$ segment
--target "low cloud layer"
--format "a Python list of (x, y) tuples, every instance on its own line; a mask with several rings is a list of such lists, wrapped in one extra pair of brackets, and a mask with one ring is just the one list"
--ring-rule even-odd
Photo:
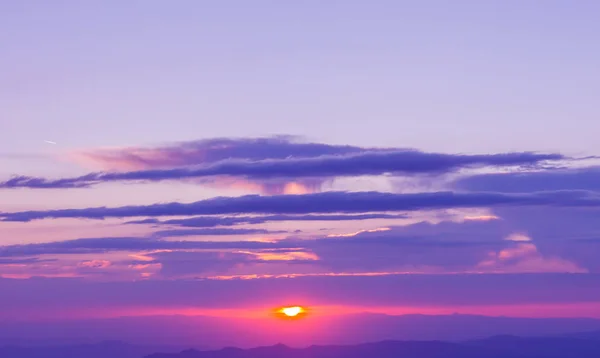
[[(202, 241), (181, 240), (199, 229), (173, 230), (179, 234), (161, 235), (152, 234), (148, 237), (93, 238), (0, 247), (0, 258), (11, 260), (50, 258), (69, 255), (75, 259), (83, 254), (98, 260), (113, 257), (112, 271), (97, 271), (96, 275), (114, 275), (118, 266), (129, 274), (121, 273), (121, 277), (130, 277), (132, 269), (157, 278), (236, 277), (286, 276), (395, 273), (524, 273), (557, 272), (586, 273), (593, 266), (594, 260), (571, 261), (544, 248), (545, 237), (535, 240), (517, 231), (509, 224), (501, 220), (446, 222), (434, 224), (424, 222), (411, 225), (366, 230), (348, 235), (318, 236), (306, 239), (292, 238), (273, 240), (219, 241), (217, 237)], [(586, 244), (563, 241), (575, 252), (586, 253), (598, 246), (592, 240)], [(163, 238), (178, 236), (177, 240)], [(73, 273), (82, 274), (77, 268)], [(56, 262), (59, 267), (64, 262)]]

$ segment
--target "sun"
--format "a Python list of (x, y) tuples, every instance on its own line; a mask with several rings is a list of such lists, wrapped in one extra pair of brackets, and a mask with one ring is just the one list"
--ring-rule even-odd
[(287, 306), (285, 307), (281, 307), (275, 310), (276, 315), (284, 319), (298, 319), (303, 317), (307, 315), (307, 310), (305, 307), (299, 306)]
[(281, 309), (281, 312), (287, 316), (290, 317), (294, 317), (303, 312), (304, 311), (302, 307), (296, 306), (292, 307), (285, 307)]

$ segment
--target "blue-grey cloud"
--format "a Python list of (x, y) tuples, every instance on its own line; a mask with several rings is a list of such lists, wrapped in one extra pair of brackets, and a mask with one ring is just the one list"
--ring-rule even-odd
[(319, 157), (325, 155), (345, 155), (354, 153), (398, 150), (402, 148), (369, 148), (346, 145), (333, 145), (321, 143), (302, 142), (300, 137), (285, 135), (271, 137), (253, 138), (214, 138), (175, 143), (152, 147), (131, 147), (107, 150), (95, 150), (79, 153), (84, 157), (105, 167), (165, 168), (214, 163), (229, 159), (243, 159), (253, 161), (258, 161), (266, 159), (284, 159), (292, 157), (301, 158)]
[(203, 227), (230, 226), (242, 224), (260, 224), (268, 222), (285, 221), (352, 221), (378, 219), (398, 219), (407, 218), (407, 216), (402, 214), (388, 214), (377, 213), (373, 214), (341, 215), (280, 215), (258, 216), (231, 216), (227, 217), (221, 216), (206, 216), (181, 219), (174, 219), (161, 221), (155, 218), (151, 218), (126, 222), (125, 224), (144, 224), (167, 225), (174, 225), (184, 227)]
[(489, 191), (509, 193), (523, 193), (537, 191), (578, 190), (600, 191), (600, 167), (590, 167), (588, 168), (581, 168), (539, 171), (535, 172), (503, 173), (475, 175), (461, 178), (453, 183), (456, 188), (474, 191)]
[(128, 206), (111, 208), (103, 207), (76, 209), (67, 209), (0, 213), (0, 217), (4, 221), (19, 221), (23, 222), (47, 218), (77, 218), (100, 219), (111, 217), (121, 218), (145, 216), (149, 217), (238, 214), (296, 214), (361, 213), (395, 211), (410, 211), (451, 208), (511, 206), (571, 206), (600, 207), (600, 199), (583, 191), (559, 191), (522, 194), (442, 192), (404, 194), (373, 192), (329, 192), (300, 195), (286, 195), (266, 196), (250, 195), (238, 197), (220, 197), (189, 203), (167, 203), (139, 206)]
[(28, 257), (26, 258), (0, 258), (0, 265), (20, 265), (27, 264), (40, 263), (55, 262), (58, 260), (56, 259), (42, 259), (35, 257)]
[(262, 229), (242, 228), (202, 228), (200, 229), (183, 229), (163, 230), (154, 232), (152, 236), (156, 238), (163, 238), (187, 236), (225, 236), (232, 235), (230, 236), (239, 235), (258, 235), (279, 234), (286, 233), (286, 231), (274, 231)]
[[(283, 243), (276, 246), (272, 243), (252, 241), (170, 241), (141, 237), (110, 237), (106, 238), (87, 238), (43, 243), (0, 246), (0, 257), (20, 257), (55, 254), (78, 254), (101, 253), (116, 251), (172, 250), (179, 250), (202, 249), (208, 250), (213, 249), (265, 249), (277, 247), (286, 247)], [(293, 247), (293, 243), (289, 243), (287, 247)]]
[(272, 242), (252, 241), (186, 241), (162, 240), (155, 237), (122, 237), (88, 238), (41, 243), (0, 246), (0, 257), (11, 257), (30, 256), (48, 254), (65, 254), (102, 253), (114, 251), (176, 250), (225, 250), (238, 249), (263, 250), (304, 248), (308, 249), (338, 247), (345, 245), (354, 246), (360, 249), (364, 245), (372, 244), (381, 247), (387, 246), (410, 247), (424, 247), (433, 246), (445, 248), (469, 246), (487, 246), (490, 240), (476, 241), (455, 240), (453, 236), (445, 239), (410, 236), (398, 233), (390, 235), (368, 235), (366, 240), (364, 235), (351, 238), (325, 238), (304, 240), (300, 239), (286, 239)]
[(268, 159), (258, 161), (238, 160), (226, 160), (198, 167), (186, 167), (140, 170), (124, 172), (93, 173), (73, 178), (52, 179), (24, 176), (16, 176), (0, 184), (0, 188), (81, 188), (105, 182), (126, 181), (152, 181), (196, 179), (210, 177), (226, 176), (241, 177), (252, 180), (288, 179), (301, 178), (325, 178), (347, 176), (378, 175), (386, 174), (403, 175), (436, 174), (447, 173), (461, 168), (491, 166), (534, 165), (543, 161), (565, 159), (561, 154), (511, 153), (484, 155), (469, 155), (430, 153), (415, 151), (376, 151), (344, 155), (332, 155), (304, 158)]

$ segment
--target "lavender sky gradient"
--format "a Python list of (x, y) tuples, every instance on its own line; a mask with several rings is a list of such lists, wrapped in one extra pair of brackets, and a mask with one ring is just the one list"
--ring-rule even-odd
[(172, 3), (157, 1), (5, 1), (0, 4), (1, 81), (0, 88), (0, 291), (1, 319), (46, 320), (164, 314), (260, 316), (274, 306), (294, 302), (315, 306), (317, 312), (447, 313), (451, 312), (540, 317), (600, 317), (600, 168), (593, 156), (600, 154), (597, 98), (600, 93), (598, 1), (226, 1), (208, 2), (183, 0)]

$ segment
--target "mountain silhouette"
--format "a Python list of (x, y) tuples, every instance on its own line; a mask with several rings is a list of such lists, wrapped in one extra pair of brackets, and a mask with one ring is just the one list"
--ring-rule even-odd
[(573, 338), (541, 337), (527, 338), (508, 336), (500, 336), (483, 340), (462, 342), (458, 343), (437, 341), (386, 341), (356, 345), (340, 346), (312, 346), (305, 348), (293, 348), (281, 345), (248, 349), (228, 348), (211, 351), (185, 350), (179, 353), (159, 353), (150, 355), (145, 358), (318, 358), (485, 358), (595, 358), (600, 357), (600, 340), (592, 340)]
[(567, 336), (529, 337), (521, 337), (508, 335), (496, 336), (484, 339), (455, 342), (433, 341), (396, 341), (392, 340), (352, 345), (314, 345), (304, 348), (293, 348), (283, 344), (245, 349), (233, 347), (228, 347), (216, 350), (178, 349), (173, 347), (139, 346), (114, 341), (95, 344), (88, 344), (53, 346), (8, 346), (0, 347), (0, 357), (5, 358), (491, 358), (600, 358), (600, 337), (597, 332), (584, 332)]

